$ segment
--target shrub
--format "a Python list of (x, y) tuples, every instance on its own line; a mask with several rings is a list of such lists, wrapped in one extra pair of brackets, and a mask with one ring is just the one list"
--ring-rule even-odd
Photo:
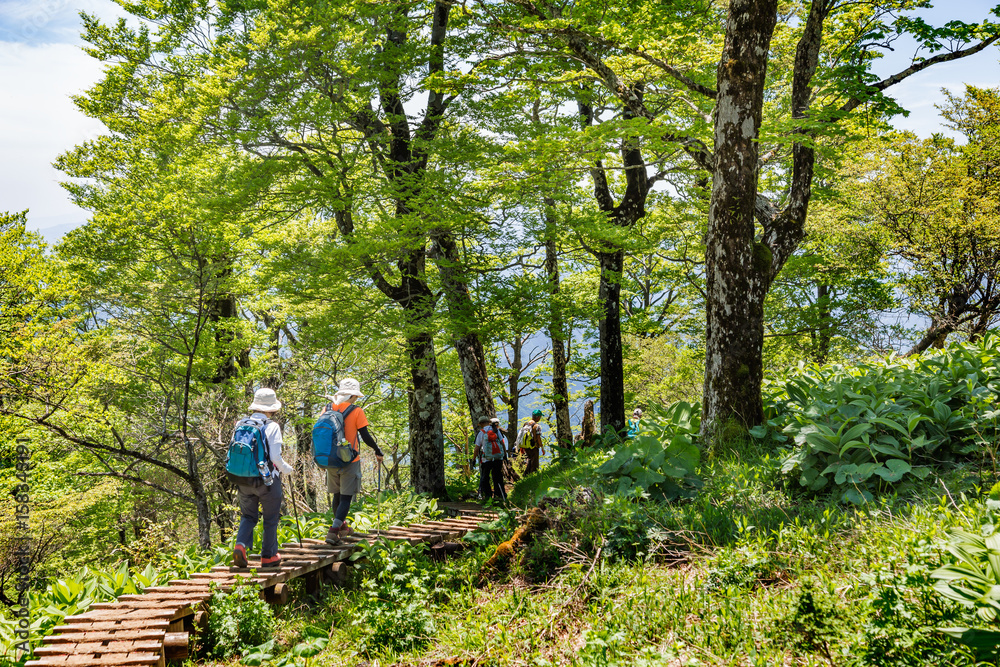
[(801, 367), (796, 376), (770, 386), (764, 407), (770, 421), (749, 431), (754, 437), (774, 442), (784, 448), (781, 471), (799, 486), (814, 493), (834, 485), (841, 499), (859, 504), (873, 499), (873, 494), (909, 480), (927, 478), (935, 464), (968, 456), (990, 444), (998, 435), (997, 385), (994, 378), (1000, 375), (1000, 337), (992, 336), (977, 344), (956, 345), (941, 354), (915, 359), (898, 359), (849, 367), (837, 365)]
[(700, 424), (700, 405), (678, 402), (666, 408), (652, 407), (644, 418), (641, 430), (635, 438), (623, 440), (610, 430), (598, 438), (593, 448), (558, 449), (555, 463), (520, 480), (515, 486), (509, 498), (512, 503), (519, 506), (534, 504), (544, 497), (561, 497), (580, 487), (589, 487), (608, 494), (637, 498), (642, 497), (670, 500), (691, 495), (691, 490), (702, 486), (695, 473), (700, 457), (697, 441)]
[(896, 666), (913, 667), (932, 664), (975, 665), (975, 656), (965, 647), (955, 645), (939, 628), (962, 622), (966, 616), (959, 608), (946, 604), (933, 590), (930, 569), (922, 559), (910, 556), (901, 572), (881, 571), (868, 579), (874, 593), (869, 603), (872, 613), (864, 629), (864, 639), (861, 645), (860, 657), (863, 664), (884, 667)]
[(355, 612), (353, 623), (360, 633), (358, 650), (367, 655), (383, 649), (398, 652), (425, 644), (435, 632), (435, 626), (432, 611), (436, 597), (441, 591), (435, 586), (431, 563), (425, 553), (423, 544), (414, 546), (404, 542), (392, 543), (379, 543), (357, 553), (361, 567), (363, 597), (360, 608)]
[(759, 584), (774, 580), (778, 566), (770, 552), (755, 545), (720, 550), (714, 559), (705, 580), (705, 588), (709, 591), (725, 591), (731, 588), (753, 589)]
[(212, 656), (219, 658), (226, 658), (245, 648), (261, 645), (270, 638), (274, 631), (275, 621), (272, 609), (260, 596), (257, 586), (246, 585), (235, 588), (231, 593), (215, 592), (211, 598), (209, 618), (205, 639), (205, 645)]

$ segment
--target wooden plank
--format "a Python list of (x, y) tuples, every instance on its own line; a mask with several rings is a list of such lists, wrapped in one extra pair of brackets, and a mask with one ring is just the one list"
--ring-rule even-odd
[(211, 595), (214, 588), (225, 592), (239, 585), (257, 585), (263, 588), (284, 588), (284, 581), (305, 576), (308, 589), (315, 591), (321, 576), (341, 580), (347, 571), (344, 561), (363, 543), (370, 543), (382, 538), (418, 544), (422, 542), (439, 543), (453, 536), (460, 536), (476, 527), (485, 519), (476, 515), (479, 510), (472, 510), (472, 516), (405, 526), (393, 526), (387, 531), (358, 532), (342, 539), (340, 545), (331, 545), (322, 540), (309, 539), (282, 544), (283, 565), (278, 569), (260, 568), (259, 555), (251, 555), (249, 568), (217, 566), (207, 572), (193, 573), (189, 579), (174, 580), (164, 586), (150, 587), (142, 594), (123, 595), (116, 602), (95, 604), (86, 612), (65, 618), (63, 624), (53, 629), (54, 633), (44, 639), (37, 659), (28, 663), (31, 667), (112, 667), (164, 665), (163, 641), (168, 631), (182, 628), (184, 618), (207, 614), (197, 611)]
[(43, 644), (70, 643), (76, 643), (117, 640), (152, 640), (164, 638), (166, 629), (136, 629), (109, 631), (103, 630), (83, 632), (63, 632), (47, 636), (42, 639)]
[(445, 535), (441, 532), (429, 530), (420, 530), (402, 529), (398, 532), (403, 535), (420, 537), (425, 542), (432, 545), (444, 541)]
[(184, 600), (196, 597), (204, 594), (197, 591), (185, 591), (181, 589), (173, 588), (169, 590), (156, 593), (148, 593), (144, 595), (124, 595), (117, 599), (120, 602), (147, 602), (151, 600), (169, 601), (170, 600)]
[(399, 534), (391, 534), (386, 538), (392, 541), (407, 542), (412, 545), (420, 544), (424, 541), (422, 537), (411, 536)]
[(39, 667), (58, 666), (65, 665), (67, 656), (62, 655), (60, 656), (45, 657), (35, 660), (27, 661), (24, 667)]
[[(148, 591), (158, 593), (164, 592), (167, 593), (175, 593), (183, 595), (189, 592), (193, 592), (190, 587), (173, 585), (164, 586), (145, 589)], [(203, 588), (205, 592), (209, 591), (209, 586), (203, 582), (196, 582), (199, 587)], [(176, 581), (191, 581), (189, 580), (173, 580)]]
[(135, 610), (124, 608), (125, 609), (103, 610), (65, 617), (64, 621), (71, 624), (82, 623), (88, 623), (96, 621), (121, 620), (156, 619), (168, 618), (173, 614), (172, 610), (141, 609)]
[(35, 657), (46, 657), (60, 655), (67, 655), (73, 653), (77, 645), (74, 643), (72, 644), (63, 644), (42, 646), (35, 648), (34, 653)]
[(157, 628), (165, 628), (169, 625), (169, 621), (165, 620), (138, 620), (126, 621), (105, 621), (56, 626), (52, 628), (52, 632), (77, 632), (107, 630), (111, 630), (122, 631), (136, 629), (148, 629), (153, 630)]
[(156, 664), (160, 661), (162, 652), (158, 653), (146, 652), (133, 652), (122, 656), (114, 656), (115, 662), (112, 664), (123, 665), (151, 665)]
[(201, 604), (197, 604), (193, 605), (187, 605), (177, 608), (171, 618), (171, 625), (170, 629), (174, 630), (179, 628), (175, 627), (186, 617), (193, 615)]
[(95, 652), (115, 652), (113, 653), (143, 651), (158, 652), (162, 647), (164, 642), (163, 638), (158, 640), (144, 640), (126, 641), (118, 642), (116, 641), (108, 643), (106, 649), (100, 650), (95, 649)]
[(478, 527), (483, 521), (453, 518), (442, 520), (429, 520), (417, 525), (430, 526), (440, 526), (459, 527), (463, 528), (470, 527)]

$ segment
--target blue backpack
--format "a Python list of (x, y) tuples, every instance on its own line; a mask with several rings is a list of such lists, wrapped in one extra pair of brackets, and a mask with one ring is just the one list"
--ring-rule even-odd
[(318, 466), (323, 469), (347, 467), (358, 456), (358, 452), (351, 443), (346, 442), (344, 423), (347, 417), (357, 406), (352, 404), (343, 412), (332, 410), (332, 403), (330, 409), (320, 416), (313, 428), (312, 439), (313, 458)]
[(249, 483), (253, 480), (269, 477), (271, 470), (269, 448), (264, 433), (264, 429), (269, 420), (260, 420), (252, 418), (246, 418), (238, 422), (227, 451), (225, 470), (230, 479), (236, 483)]

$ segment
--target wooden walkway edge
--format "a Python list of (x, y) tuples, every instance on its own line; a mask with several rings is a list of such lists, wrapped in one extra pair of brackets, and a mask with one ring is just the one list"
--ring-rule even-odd
[(249, 555), (249, 568), (218, 566), (207, 572), (193, 573), (190, 579), (169, 581), (168, 585), (148, 588), (140, 595), (122, 595), (114, 602), (93, 604), (87, 612), (65, 618), (34, 652), (36, 659), (25, 662), (25, 667), (65, 667), (164, 666), (167, 660), (186, 658), (190, 631), (207, 623), (205, 604), (212, 595), (212, 585), (223, 591), (248, 583), (257, 584), (269, 602), (284, 602), (288, 595), (283, 584), (293, 578), (306, 577), (306, 590), (315, 590), (321, 580), (342, 582), (346, 576), (346, 559), (363, 543), (372, 544), (379, 540), (407, 541), (412, 544), (425, 543), (441, 553), (447, 550), (446, 543), (460, 539), (480, 524), (495, 519), (496, 515), (475, 504), (442, 502), (438, 506), (454, 516), (446, 519), (405, 526), (390, 526), (386, 530), (352, 534), (335, 546), (311, 539), (283, 544), (280, 550), (282, 560), (280, 569), (259, 569), (260, 554)]

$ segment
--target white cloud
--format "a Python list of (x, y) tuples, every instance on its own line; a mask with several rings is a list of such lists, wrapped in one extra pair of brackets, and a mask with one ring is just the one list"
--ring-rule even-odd
[(78, 112), (69, 96), (83, 91), (99, 78), (102, 66), (80, 50), (78, 46), (67, 44), (51, 44), (36, 46), (0, 42), (0, 80), (4, 81), (5, 94), (0, 97), (0, 146), (3, 150), (0, 165), (0, 210), (12, 211), (30, 209), (29, 224), (35, 229), (74, 221), (80, 224), (86, 217), (86, 213), (72, 204), (58, 182), (64, 176), (50, 165), (59, 154), (103, 132), (103, 124)]
[(0, 39), (7, 42), (36, 45), (44, 43), (78, 43), (80, 30), (79, 12), (84, 11), (108, 20), (124, 13), (120, 7), (109, 0), (3, 0), (0, 4)]

